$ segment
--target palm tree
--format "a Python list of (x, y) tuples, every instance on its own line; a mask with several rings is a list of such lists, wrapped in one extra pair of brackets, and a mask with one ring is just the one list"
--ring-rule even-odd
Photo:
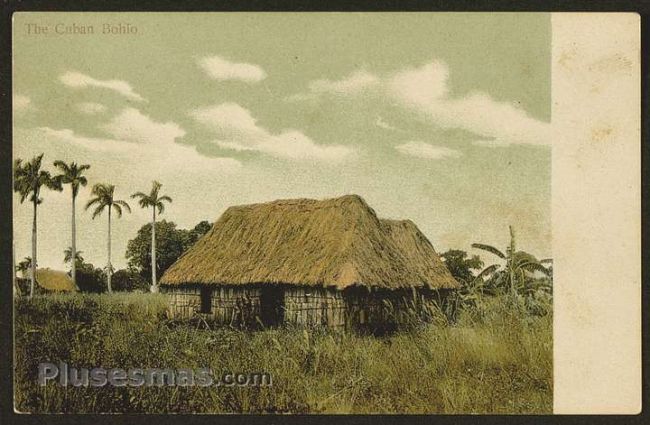
[[(75, 162), (68, 164), (62, 161), (58, 160), (53, 163), (62, 173), (57, 177), (62, 184), (70, 184), (72, 192), (71, 226), (72, 235), (71, 238), (71, 252), (76, 252), (76, 199), (80, 186), (87, 186), (87, 180), (83, 173), (86, 170), (90, 168), (90, 165), (86, 164), (79, 165)], [(79, 289), (76, 283), (76, 261), (72, 261), (71, 277), (74, 285), (77, 290)]]
[(172, 199), (168, 195), (160, 196), (159, 193), (162, 184), (156, 181), (152, 181), (152, 189), (148, 195), (142, 192), (134, 193), (130, 198), (139, 198), (139, 205), (143, 208), (152, 207), (153, 215), (151, 227), (152, 231), (151, 232), (152, 237), (151, 242), (151, 258), (152, 280), (151, 293), (157, 293), (158, 289), (156, 273), (156, 238), (155, 234), (156, 216), (156, 209), (158, 214), (162, 214), (164, 210), (164, 202), (172, 203)]
[(62, 191), (61, 183), (47, 171), (41, 169), (43, 154), (33, 158), (28, 162), (23, 164), (21, 158), (14, 161), (14, 177), (13, 188), (20, 196), (20, 202), (23, 203), (29, 196), (29, 200), (33, 205), (32, 242), (32, 252), (30, 292), (29, 298), (33, 296), (35, 284), (35, 278), (37, 263), (37, 208), (43, 201), (40, 195), (43, 186), (52, 190)]
[(119, 219), (122, 215), (123, 209), (131, 212), (130, 206), (124, 201), (114, 199), (114, 194), (115, 186), (107, 184), (94, 184), (91, 192), (95, 197), (89, 200), (85, 207), (87, 211), (91, 206), (95, 206), (92, 217), (93, 220), (102, 213), (107, 207), (108, 211), (108, 260), (106, 268), (108, 292), (112, 294), (111, 277), (113, 269), (111, 262), (111, 214), (114, 209)]
[(504, 267), (498, 264), (493, 264), (487, 267), (476, 276), (475, 281), (481, 278), (492, 274), (500, 269), (506, 279), (506, 283), (513, 295), (515, 294), (519, 286), (525, 285), (525, 272), (539, 271), (549, 276), (549, 270), (541, 264), (551, 262), (550, 258), (539, 261), (533, 256), (523, 251), (516, 251), (515, 233), (513, 227), (509, 225), (510, 235), (510, 243), (505, 253), (490, 245), (475, 243), (471, 246), (491, 253), (506, 261)]
[(84, 258), (80, 255), (84, 252), (82, 251), (74, 251), (75, 253), (74, 257), (75, 259), (74, 263), (72, 260), (73, 254), (72, 256), (73, 251), (72, 247), (69, 247), (64, 250), (64, 262), (65, 264), (70, 263), (72, 263), (72, 269), (74, 274), (75, 267), (75, 263), (80, 264), (84, 262)]
[(24, 259), (15, 266), (16, 271), (21, 273), (24, 277), (24, 273), (28, 271), (31, 267), (32, 263), (31, 257), (25, 257)]

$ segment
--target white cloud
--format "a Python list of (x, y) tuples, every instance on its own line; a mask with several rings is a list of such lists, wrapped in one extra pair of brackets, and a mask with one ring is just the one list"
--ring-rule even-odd
[(298, 93), (287, 97), (286, 100), (293, 101), (298, 101), (314, 99), (322, 95), (338, 96), (341, 97), (358, 95), (369, 90), (374, 87), (379, 85), (380, 79), (374, 75), (364, 70), (359, 70), (354, 72), (340, 80), (321, 79), (310, 82), (308, 86), (308, 91), (304, 93)]
[(326, 79), (316, 80), (309, 84), (309, 88), (312, 93), (328, 93), (338, 95), (349, 95), (359, 93), (379, 83), (379, 79), (375, 76), (364, 70), (354, 72), (344, 79), (338, 80), (330, 80)]
[(13, 95), (13, 110), (17, 112), (22, 112), (33, 108), (33, 103), (32, 105), (31, 100), (28, 96), (17, 94)]
[(487, 94), (476, 92), (460, 98), (450, 98), (442, 87), (447, 85), (447, 75), (438, 68), (426, 65), (424, 67), (408, 69), (397, 74), (389, 80), (388, 94), (395, 102), (418, 113), (443, 128), (462, 128), (483, 137), (513, 144), (523, 144), (546, 145), (550, 144), (550, 124), (532, 118), (522, 109), (510, 103), (496, 101)]
[(394, 147), (396, 150), (405, 155), (428, 159), (433, 159), (458, 158), (462, 156), (462, 152), (449, 148), (440, 146), (436, 146), (420, 141), (411, 141)]
[(174, 143), (175, 139), (185, 135), (185, 131), (174, 122), (162, 123), (156, 122), (142, 113), (137, 109), (128, 107), (124, 109), (106, 124), (100, 127), (116, 138), (133, 142), (156, 144), (165, 144)]
[(247, 82), (258, 82), (266, 78), (266, 73), (262, 68), (257, 65), (245, 63), (240, 63), (232, 62), (220, 56), (211, 56), (197, 59), (197, 63), (210, 78), (221, 81), (230, 80), (237, 80)]
[(95, 138), (78, 135), (72, 129), (53, 129), (49, 127), (40, 127), (36, 130), (48, 137), (59, 141), (66, 142), (80, 148), (95, 152), (108, 152), (125, 153), (138, 148), (131, 143), (119, 140), (111, 139)]
[(102, 104), (93, 102), (83, 102), (76, 105), (77, 110), (82, 113), (89, 115), (93, 115), (100, 114), (106, 111), (106, 106)]
[(142, 146), (147, 151), (147, 161), (157, 161), (161, 163), (165, 163), (174, 168), (189, 166), (199, 168), (203, 167), (210, 168), (217, 165), (227, 170), (235, 170), (242, 166), (240, 162), (234, 158), (216, 157), (209, 157), (199, 154), (194, 147), (180, 144), (176, 142), (177, 138), (183, 137), (186, 133), (184, 129), (174, 122), (161, 123), (155, 121), (135, 108), (126, 108), (101, 128), (112, 136)]
[(175, 170), (180, 172), (189, 168), (196, 170), (217, 168), (229, 172), (235, 171), (241, 168), (241, 163), (234, 158), (222, 157), (209, 157), (199, 154), (193, 146), (188, 146), (177, 143), (176, 139), (185, 135), (185, 131), (174, 122), (160, 123), (155, 121), (135, 108), (126, 108), (100, 128), (108, 133), (112, 138), (97, 138), (80, 135), (69, 129), (54, 129), (47, 127), (36, 129), (51, 139), (71, 145), (76, 149), (80, 148), (90, 153), (104, 154), (102, 160), (116, 159), (122, 161), (126, 161), (125, 157), (136, 163), (145, 163), (160, 170), (164, 169), (168, 172)]
[(430, 105), (440, 99), (446, 98), (449, 90), (448, 85), (449, 70), (446, 64), (436, 61), (420, 67), (407, 69), (399, 72), (395, 74), (386, 81), (388, 93), (392, 96), (401, 99), (417, 107)]
[(442, 128), (455, 128), (467, 130), (485, 139), (499, 140), (501, 144), (519, 144), (550, 145), (550, 124), (535, 119), (528, 115), (526, 111), (514, 104), (495, 100), (485, 93), (475, 92), (462, 97), (450, 97), (449, 67), (442, 61), (434, 61), (423, 66), (407, 68), (395, 73), (381, 77), (371, 74), (366, 71), (360, 71), (338, 81), (318, 80), (310, 84), (308, 93), (291, 96), (292, 99), (301, 99), (325, 94), (352, 95), (364, 90), (369, 90), (396, 105), (412, 111), (420, 117), (429, 121)]
[(255, 119), (248, 110), (235, 103), (226, 103), (218, 105), (200, 108), (190, 112), (190, 116), (216, 133), (219, 139), (214, 142), (222, 148), (240, 151), (258, 151), (276, 157), (294, 159), (312, 159), (330, 161), (339, 161), (349, 157), (354, 153), (354, 149), (340, 145), (334, 145), (326, 146), (318, 144), (298, 130), (288, 129), (277, 134), (273, 134), (258, 125)]
[(68, 71), (59, 78), (62, 83), (67, 86), (73, 88), (79, 88), (96, 87), (110, 89), (130, 99), (138, 101), (145, 101), (145, 99), (134, 91), (132, 87), (128, 82), (121, 80), (98, 80), (81, 73), (72, 71)]

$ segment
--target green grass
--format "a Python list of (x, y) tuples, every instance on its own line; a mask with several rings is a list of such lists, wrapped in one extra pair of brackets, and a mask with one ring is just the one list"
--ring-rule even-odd
[[(241, 413), (287, 412), (292, 413), (552, 413), (552, 316), (528, 317), (504, 297), (481, 304), (479, 311), (464, 312), (456, 325), (433, 325), (383, 338), (346, 333), (284, 328), (252, 332), (229, 329), (207, 330), (188, 325), (172, 324), (165, 319), (166, 296), (147, 294), (38, 296), (31, 300), (19, 299), (16, 306), (15, 361), (15, 407), (22, 412), (50, 412)], [(271, 372), (274, 386), (268, 388), (210, 387), (141, 387), (63, 388), (52, 382), (43, 388), (37, 385), (38, 363), (66, 361), (70, 367), (134, 367), (187, 368), (211, 367), (214, 371), (251, 372)]]

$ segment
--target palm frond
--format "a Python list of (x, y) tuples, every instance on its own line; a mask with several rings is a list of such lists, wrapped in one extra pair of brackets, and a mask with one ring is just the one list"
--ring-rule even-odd
[(88, 201), (85, 206), (85, 210), (87, 210), (92, 206), (96, 204), (101, 203), (102, 199), (98, 197), (97, 198), (93, 198)]
[(528, 262), (526, 263), (520, 264), (518, 267), (523, 270), (530, 271), (539, 271), (545, 274), (546, 275), (550, 275), (550, 271), (545, 267), (539, 263), (537, 262)]
[(106, 206), (105, 204), (99, 204), (95, 209), (93, 213), (91, 218), (94, 219), (101, 214)]
[(129, 197), (134, 198), (145, 198), (149, 196), (147, 195), (142, 192), (136, 192)]
[(131, 213), (131, 209), (128, 203), (122, 200), (114, 200), (113, 203), (114, 205), (118, 205), (124, 208), (127, 212)]
[(505, 260), (506, 256), (506, 255), (501, 252), (501, 251), (494, 247), (489, 245), (477, 243), (473, 243), (471, 246), (474, 248), (484, 250), (489, 252)]
[(496, 271), (499, 267), (499, 265), (495, 264), (494, 264), (487, 267), (483, 270), (475, 277), (475, 281), (483, 277), (491, 274)]

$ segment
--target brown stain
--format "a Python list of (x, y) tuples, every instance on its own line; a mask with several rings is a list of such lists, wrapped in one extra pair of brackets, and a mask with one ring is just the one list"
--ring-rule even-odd
[(577, 54), (577, 50), (573, 47), (569, 49), (562, 51), (559, 58), (557, 62), (562, 67), (568, 70), (572, 68), (571, 63), (575, 61), (574, 60)]
[(601, 143), (606, 141), (611, 138), (614, 132), (610, 126), (605, 126), (603, 127), (596, 127), (591, 130), (591, 139), (593, 142), (597, 142)]
[(616, 53), (604, 57), (593, 62), (588, 66), (588, 70), (610, 74), (610, 73), (629, 72), (632, 70), (633, 65), (633, 61), (620, 53)]

